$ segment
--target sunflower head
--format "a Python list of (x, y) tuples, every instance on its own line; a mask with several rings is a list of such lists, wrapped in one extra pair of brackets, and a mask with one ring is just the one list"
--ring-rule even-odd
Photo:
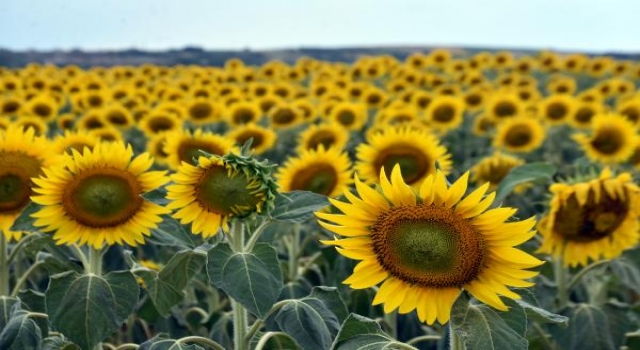
[(581, 133), (573, 136), (574, 140), (579, 144), (589, 158), (595, 161), (606, 163), (620, 163), (626, 161), (633, 153), (638, 136), (636, 134), (634, 125), (628, 119), (621, 115), (615, 114), (601, 114), (594, 117), (592, 123), (592, 132), (591, 136)]
[(523, 160), (500, 152), (497, 152), (491, 156), (484, 158), (471, 169), (473, 175), (472, 180), (477, 183), (490, 183), (490, 190), (495, 190), (499, 184), (508, 174), (512, 169), (525, 163)]
[(609, 169), (605, 168), (598, 178), (569, 184), (558, 183), (551, 186), (550, 190), (553, 196), (551, 200), (549, 213), (543, 217), (537, 227), (544, 240), (538, 252), (551, 254), (563, 259), (563, 263), (568, 266), (587, 265), (590, 260), (596, 261), (602, 258), (610, 259), (619, 256), (623, 251), (636, 245), (639, 239), (640, 189), (633, 183), (631, 174), (623, 173), (614, 177)]
[(493, 140), (493, 145), (497, 148), (517, 153), (525, 153), (533, 151), (541, 146), (546, 136), (544, 128), (537, 119), (527, 117), (510, 118), (499, 125), (497, 132)]
[(172, 215), (184, 224), (192, 223), (192, 232), (207, 237), (215, 235), (221, 227), (228, 232), (228, 220), (234, 218), (245, 218), (255, 214), (266, 214), (273, 208), (277, 191), (277, 186), (272, 178), (271, 173), (273, 166), (264, 161), (260, 162), (248, 155), (229, 153), (223, 156), (209, 155), (201, 155), (194, 166), (183, 162), (176, 174), (172, 175), (173, 185), (167, 186), (167, 197), (171, 202), (166, 206), (170, 209), (178, 210)]
[(442, 325), (449, 320), (452, 305), (463, 288), (479, 300), (500, 310), (508, 309), (499, 296), (518, 299), (518, 295), (510, 290), (509, 286), (532, 286), (525, 279), (535, 276), (537, 272), (526, 269), (542, 264), (539, 260), (513, 247), (526, 241), (534, 235), (532, 227), (536, 224), (533, 218), (522, 221), (504, 222), (515, 213), (515, 209), (507, 208), (489, 209), (495, 197), (494, 192), (484, 197), (488, 184), (483, 185), (463, 199), (467, 188), (468, 172), (449, 186), (443, 173), (437, 172), (426, 178), (415, 191), (403, 181), (399, 166), (395, 166), (389, 180), (383, 168), (380, 173), (380, 190), (374, 189), (354, 178), (357, 195), (347, 191), (343, 192), (349, 202), (329, 201), (344, 214), (316, 213), (320, 225), (341, 237), (322, 242), (336, 247), (337, 251), (346, 257), (361, 261), (355, 266), (353, 274), (343, 282), (355, 289), (369, 288), (381, 283), (372, 304), (383, 304), (386, 314), (398, 308), (400, 313), (408, 313), (415, 309), (421, 321), (431, 324), (438, 320)]

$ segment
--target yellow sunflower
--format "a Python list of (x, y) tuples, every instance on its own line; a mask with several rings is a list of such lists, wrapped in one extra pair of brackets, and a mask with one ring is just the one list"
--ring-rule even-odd
[(167, 140), (167, 136), (171, 134), (171, 133), (162, 132), (151, 137), (147, 140), (146, 149), (154, 159), (155, 163), (159, 165), (165, 166), (167, 163), (167, 159), (169, 156), (164, 150), (165, 144)]
[(257, 123), (261, 118), (263, 113), (258, 104), (254, 102), (250, 101), (240, 101), (242, 102), (235, 103), (228, 107), (225, 112), (226, 119), (230, 125), (235, 126), (251, 123)]
[(343, 102), (339, 102), (332, 108), (328, 118), (329, 122), (336, 123), (342, 126), (348, 130), (360, 130), (367, 121), (367, 109), (365, 105), (361, 103)]
[(101, 110), (103, 114), (103, 120), (107, 122), (110, 125), (120, 129), (127, 129), (135, 125), (135, 120), (133, 116), (130, 111), (119, 103), (112, 103), (102, 109)]
[(285, 192), (297, 190), (309, 191), (331, 197), (339, 196), (351, 183), (351, 162), (347, 154), (336, 148), (325, 149), (321, 144), (316, 150), (304, 150), (296, 157), (291, 157), (279, 169), (275, 176), (281, 191)]
[(465, 109), (465, 102), (460, 98), (455, 96), (443, 95), (441, 96), (436, 96), (429, 104), (425, 112), (425, 117), (428, 123), (434, 128), (441, 131), (448, 131), (457, 128), (462, 122)]
[(487, 136), (490, 132), (496, 128), (496, 121), (485, 113), (478, 115), (474, 118), (473, 130), (473, 134), (477, 136)]
[(417, 129), (405, 127), (396, 127), (392, 128), (386, 128), (379, 132), (370, 134), (366, 143), (360, 144), (356, 150), (357, 159), (356, 170), (358, 175), (369, 181), (375, 181), (382, 167), (389, 171), (398, 163), (404, 173), (404, 181), (412, 186), (416, 186), (429, 175), (434, 174), (437, 168), (447, 174), (451, 171), (452, 165), (451, 156), (446, 148), (442, 146), (437, 138), (423, 129)]
[(325, 148), (331, 148), (344, 149), (349, 139), (349, 132), (340, 125), (333, 123), (324, 123), (322, 124), (312, 125), (300, 134), (299, 137), (297, 152), (301, 152), (304, 150), (316, 149), (321, 145)]
[(3, 96), (0, 97), (0, 116), (12, 116), (20, 114), (22, 108), (24, 104), (24, 100), (16, 94), (11, 95)]
[(557, 95), (552, 95), (539, 102), (538, 107), (537, 106), (541, 118), (551, 125), (557, 125), (565, 123), (574, 113), (576, 106), (576, 101), (572, 96), (565, 94), (555, 94)]
[(10, 125), (4, 130), (0, 130), (0, 230), (7, 240), (18, 239), (22, 236), (22, 232), (14, 232), (9, 230), (16, 218), (29, 202), (29, 198), (33, 193), (33, 185), (31, 179), (40, 175), (44, 167), (50, 165), (52, 161), (52, 154), (48, 141), (43, 137), (36, 136), (33, 129), (24, 130), (14, 125)]
[(576, 109), (575, 109), (574, 113), (569, 121), (571, 125), (577, 128), (590, 128), (592, 120), (595, 115), (601, 114), (605, 112), (605, 108), (600, 102), (595, 102), (577, 101)]
[(184, 162), (195, 165), (196, 159), (201, 155), (201, 151), (215, 155), (222, 155), (235, 150), (234, 144), (234, 140), (224, 136), (206, 132), (200, 129), (197, 129), (193, 132), (186, 130), (172, 132), (167, 134), (164, 151), (168, 155), (167, 159), (167, 163), (172, 169), (176, 169)]
[(636, 126), (640, 126), (640, 98), (636, 97), (637, 98), (632, 98), (622, 102), (618, 105), (617, 110), (618, 113), (624, 116)]
[(221, 227), (228, 232), (228, 220), (235, 217), (241, 218), (266, 211), (272, 206), (276, 191), (276, 186), (270, 175), (270, 170), (262, 164), (242, 156), (230, 154), (223, 157), (214, 156), (208, 157), (200, 156), (195, 165), (183, 163), (171, 178), (175, 184), (167, 186), (167, 197), (170, 201), (167, 205), (168, 209), (177, 210), (173, 215), (183, 224), (191, 224), (191, 231), (195, 234), (201, 234), (206, 238), (217, 234)]
[(510, 118), (499, 125), (493, 140), (493, 146), (499, 149), (503, 149), (515, 153), (525, 153), (533, 151), (541, 146), (546, 136), (545, 130), (541, 123), (536, 119), (523, 116), (524, 117)]
[(401, 314), (416, 310), (419, 319), (428, 324), (448, 322), (453, 304), (463, 288), (477, 299), (499, 310), (507, 311), (507, 307), (500, 298), (520, 299), (519, 295), (508, 287), (528, 287), (534, 284), (526, 281), (539, 273), (528, 269), (541, 265), (542, 261), (514, 247), (529, 240), (536, 233), (532, 229), (535, 224), (535, 218), (506, 222), (517, 210), (510, 208), (489, 209), (495, 197), (494, 192), (483, 198), (489, 184), (487, 183), (463, 198), (467, 188), (468, 172), (449, 187), (443, 173), (438, 171), (422, 181), (417, 192), (404, 182), (400, 167), (395, 166), (389, 181), (383, 168), (380, 175), (381, 191), (376, 191), (355, 178), (358, 195), (345, 191), (348, 202), (330, 200), (343, 214), (317, 213), (321, 227), (342, 236), (322, 243), (334, 246), (339, 253), (351, 259), (361, 260), (355, 267), (352, 275), (343, 282), (356, 290), (380, 285), (372, 304), (383, 304), (385, 314), (398, 309)]
[[(525, 163), (522, 159), (499, 152), (495, 152), (493, 155), (483, 158), (475, 165), (470, 169), (472, 174), (472, 182), (479, 184), (490, 183), (489, 190), (492, 191), (496, 189), (500, 183), (508, 174), (512, 169)], [(525, 189), (521, 187), (519, 190)]]
[(51, 145), (52, 153), (57, 155), (72, 154), (72, 150), (75, 150), (82, 153), (85, 147), (91, 150), (100, 142), (100, 138), (95, 135), (91, 134), (86, 130), (70, 131), (66, 130), (63, 135), (58, 135), (52, 140)]
[(31, 215), (36, 219), (33, 225), (43, 227), (43, 231), (55, 231), (53, 238), (60, 244), (87, 244), (97, 249), (104, 245), (125, 244), (132, 246), (144, 243), (144, 236), (148, 236), (161, 220), (161, 215), (170, 212), (166, 208), (143, 200), (141, 195), (162, 185), (168, 181), (165, 171), (146, 171), (153, 165), (153, 159), (146, 152), (134, 158), (132, 148), (121, 142), (100, 143), (93, 150), (85, 149), (83, 153), (74, 150), (72, 156), (66, 156), (63, 163), (45, 169), (43, 175), (33, 180), (36, 185), (32, 199), (36, 203), (42, 205), (42, 209)]
[(293, 106), (287, 103), (279, 103), (274, 106), (270, 109), (268, 114), (270, 123), (269, 124), (271, 128), (278, 129), (285, 129), (292, 128), (300, 124), (303, 120), (302, 111), (296, 107)]
[(555, 184), (550, 187), (552, 195), (549, 213), (540, 220), (538, 229), (544, 240), (538, 252), (550, 254), (562, 259), (565, 266), (587, 265), (590, 260), (611, 259), (620, 255), (623, 250), (634, 247), (639, 240), (640, 189), (633, 182), (631, 174), (623, 173), (614, 177), (609, 169), (604, 169), (598, 179), (572, 184)]
[(235, 141), (236, 145), (241, 146), (250, 139), (252, 139), (251, 148), (254, 154), (261, 154), (273, 147), (276, 141), (276, 132), (270, 129), (254, 123), (234, 127), (227, 135), (228, 138)]
[(591, 136), (582, 133), (573, 135), (574, 140), (577, 142), (586, 154), (588, 158), (594, 161), (605, 163), (620, 163), (625, 161), (632, 155), (636, 142), (638, 138), (635, 127), (631, 122), (622, 115), (614, 114), (601, 114), (594, 117), (592, 121), (592, 131)]
[(28, 115), (40, 117), (44, 122), (52, 121), (58, 114), (59, 105), (54, 98), (48, 95), (38, 95), (27, 102), (25, 106), (22, 108), (21, 112)]
[(46, 135), (49, 129), (47, 123), (39, 117), (35, 116), (22, 116), (18, 118), (13, 122), (16, 126), (25, 129), (29, 129), (29, 128), (34, 130), (37, 136)]
[(167, 132), (179, 130), (182, 128), (183, 124), (182, 120), (174, 114), (166, 110), (159, 110), (157, 109), (142, 117), (137, 126), (149, 137), (163, 132)]
[(203, 98), (197, 98), (190, 101), (186, 106), (187, 113), (187, 117), (193, 124), (198, 125), (202, 125), (220, 121), (222, 117), (222, 107), (218, 104), (209, 99)]
[(499, 91), (489, 98), (485, 106), (485, 113), (487, 116), (492, 118), (497, 122), (520, 115), (524, 110), (524, 106), (519, 97), (516, 93), (509, 91)]

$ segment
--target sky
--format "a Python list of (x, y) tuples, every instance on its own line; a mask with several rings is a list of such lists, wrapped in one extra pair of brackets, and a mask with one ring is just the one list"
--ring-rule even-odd
[(636, 18), (640, 10), (640, 1), (632, 0), (298, 0), (0, 0), (0, 48), (19, 50), (48, 50), (55, 49), (112, 50), (133, 48), (151, 50), (177, 49), (192, 46), (213, 50), (272, 49), (307, 47), (352, 47), (420, 45), (430, 46), (522, 48), (598, 52), (640, 52), (640, 27)]

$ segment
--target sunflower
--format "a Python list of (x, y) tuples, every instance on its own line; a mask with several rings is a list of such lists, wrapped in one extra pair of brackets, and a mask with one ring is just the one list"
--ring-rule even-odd
[(86, 90), (82, 92), (79, 97), (82, 102), (82, 106), (86, 109), (95, 109), (103, 107), (108, 104), (110, 100), (110, 96), (102, 89), (100, 90)]
[(22, 116), (18, 118), (13, 122), (17, 126), (24, 129), (31, 129), (35, 130), (35, 134), (38, 136), (42, 135), (46, 135), (48, 131), (48, 124), (39, 117), (35, 116)]
[(636, 245), (639, 239), (640, 189), (633, 182), (631, 174), (623, 173), (615, 177), (607, 167), (597, 179), (573, 184), (555, 184), (550, 187), (552, 195), (549, 213), (540, 220), (538, 228), (543, 240), (538, 252), (550, 254), (562, 259), (565, 266), (586, 266), (589, 260), (611, 259), (620, 255), (622, 251)]
[(23, 129), (15, 125), (10, 125), (4, 130), (0, 130), (0, 231), (8, 240), (21, 238), (22, 233), (9, 230), (16, 218), (29, 202), (29, 198), (33, 193), (31, 178), (36, 177), (42, 173), (42, 169), (52, 163), (51, 151), (48, 141), (43, 137), (37, 137), (33, 129)]
[(365, 105), (360, 103), (344, 102), (339, 102), (332, 108), (328, 118), (329, 122), (337, 123), (348, 130), (360, 130), (367, 121), (367, 109)]
[(20, 114), (24, 102), (22, 98), (15, 94), (11, 95), (5, 96), (0, 96), (0, 116), (12, 116)]
[(293, 107), (298, 109), (301, 113), (303, 121), (308, 122), (312, 122), (317, 118), (317, 113), (315, 105), (311, 103), (310, 99), (304, 98), (300, 98), (290, 102)]
[(91, 150), (100, 142), (100, 138), (90, 133), (86, 130), (70, 131), (66, 130), (63, 135), (58, 135), (52, 140), (51, 145), (52, 153), (57, 155), (72, 154), (72, 149), (82, 153), (85, 147)]
[(331, 199), (331, 203), (345, 214), (317, 213), (319, 224), (328, 230), (346, 238), (339, 237), (322, 243), (334, 246), (340, 254), (360, 262), (355, 266), (353, 274), (343, 282), (356, 290), (381, 284), (373, 301), (374, 305), (383, 303), (385, 314), (399, 308), (400, 314), (416, 310), (419, 319), (428, 324), (448, 322), (454, 302), (463, 288), (482, 302), (504, 312), (508, 309), (500, 297), (520, 299), (509, 287), (528, 287), (534, 284), (525, 280), (539, 274), (528, 269), (544, 263), (514, 246), (528, 241), (535, 233), (532, 229), (535, 224), (534, 218), (518, 221), (504, 222), (517, 211), (511, 208), (489, 209), (495, 197), (494, 192), (483, 198), (489, 184), (483, 185), (463, 199), (467, 186), (468, 172), (449, 187), (443, 173), (438, 171), (421, 182), (417, 193), (404, 182), (399, 166), (395, 166), (389, 181), (383, 168), (380, 175), (381, 191), (376, 191), (355, 178), (358, 195), (345, 191), (347, 203)]
[(97, 137), (102, 141), (109, 142), (122, 141), (123, 139), (122, 133), (115, 127), (106, 126), (89, 130), (89, 133)]
[(465, 103), (461, 98), (454, 96), (443, 95), (441, 96), (435, 96), (425, 111), (425, 116), (427, 121), (432, 127), (441, 131), (448, 131), (457, 128), (462, 122), (465, 109)]
[(223, 136), (204, 131), (200, 129), (196, 129), (193, 133), (187, 130), (180, 130), (169, 133), (167, 133), (166, 140), (164, 147), (164, 152), (168, 155), (167, 162), (172, 169), (176, 169), (184, 162), (195, 165), (196, 159), (201, 155), (200, 151), (215, 155), (223, 155), (231, 151), (235, 150), (234, 145), (234, 140), (228, 138)]
[(250, 139), (252, 139), (251, 148), (254, 154), (261, 154), (270, 149), (274, 146), (276, 139), (276, 133), (272, 130), (254, 123), (251, 123), (235, 127), (227, 135), (227, 137), (235, 141), (236, 145), (242, 146)]
[(43, 231), (55, 231), (53, 238), (60, 244), (88, 244), (99, 250), (103, 245), (126, 244), (133, 246), (144, 243), (144, 235), (148, 236), (161, 220), (161, 215), (170, 212), (166, 208), (142, 199), (141, 194), (161, 186), (168, 181), (164, 171), (147, 171), (154, 163), (148, 152), (134, 158), (132, 148), (120, 142), (98, 144), (93, 150), (85, 149), (83, 153), (74, 150), (72, 156), (65, 157), (64, 163), (44, 169), (45, 174), (33, 180), (37, 186), (33, 189), (37, 194), (31, 198), (36, 203), (42, 205), (42, 209), (31, 215), (36, 219), (33, 225), (43, 227)]
[(523, 117), (510, 118), (499, 125), (493, 140), (493, 146), (500, 149), (504, 149), (510, 152), (519, 153), (527, 153), (539, 148), (542, 144), (546, 136), (545, 129), (538, 120), (533, 118), (522, 116)]
[(201, 234), (206, 238), (215, 235), (221, 227), (228, 232), (228, 220), (235, 217), (241, 218), (249, 216), (255, 213), (262, 213), (272, 208), (276, 192), (276, 186), (270, 174), (270, 167), (264, 163), (260, 163), (248, 157), (229, 154), (223, 157), (215, 156), (206, 157), (201, 155), (194, 166), (184, 162), (171, 177), (174, 184), (167, 186), (167, 197), (170, 201), (167, 205), (168, 209), (177, 210), (172, 216), (180, 220), (182, 224), (191, 224), (191, 231), (195, 234)]
[(357, 159), (356, 170), (358, 174), (368, 181), (375, 181), (382, 167), (389, 171), (398, 163), (402, 169), (404, 174), (404, 181), (413, 186), (417, 186), (424, 179), (435, 172), (437, 168), (448, 174), (451, 170), (452, 165), (451, 156), (445, 147), (441, 145), (438, 139), (423, 129), (416, 129), (405, 127), (383, 128), (381, 132), (370, 134), (366, 143), (360, 144), (356, 150)]
[(484, 114), (477, 115), (474, 119), (473, 130), (473, 134), (477, 136), (486, 136), (496, 127), (496, 123), (494, 119), (483, 113)]
[(542, 119), (551, 125), (557, 125), (565, 123), (574, 113), (576, 106), (576, 101), (572, 96), (564, 94), (558, 94), (556, 95), (551, 95), (538, 103), (538, 110)]
[(489, 98), (485, 106), (485, 112), (487, 116), (492, 118), (497, 122), (522, 114), (524, 110), (524, 106), (518, 95), (513, 92), (502, 90), (493, 94), (493, 97)]
[(148, 138), (146, 145), (146, 149), (150, 154), (153, 158), (156, 164), (164, 166), (167, 164), (167, 159), (169, 156), (164, 150), (165, 144), (167, 140), (167, 136), (172, 133), (163, 132)]
[(38, 95), (27, 102), (21, 112), (27, 115), (36, 116), (47, 122), (52, 120), (58, 115), (58, 111), (59, 107), (57, 102), (52, 96), (44, 95)]
[(572, 95), (576, 92), (577, 88), (577, 84), (576, 80), (570, 77), (562, 76), (556, 76), (549, 80), (547, 84), (547, 89), (550, 94), (568, 94)]
[(601, 114), (594, 117), (592, 121), (592, 132), (591, 137), (581, 133), (573, 136), (574, 139), (580, 146), (586, 154), (588, 158), (594, 161), (606, 163), (620, 163), (626, 161), (633, 153), (638, 137), (635, 130), (635, 126), (627, 119), (624, 116), (616, 114)]
[(317, 149), (320, 145), (326, 148), (331, 148), (344, 149), (349, 139), (349, 132), (339, 125), (334, 123), (322, 123), (324, 124), (312, 125), (300, 134), (299, 138), (297, 151), (300, 152), (307, 150)]
[(435, 95), (427, 91), (423, 90), (417, 90), (411, 95), (411, 99), (410, 103), (418, 109), (422, 111), (426, 110), (433, 100)]
[(159, 110), (157, 109), (142, 117), (137, 126), (148, 136), (152, 136), (162, 132), (168, 132), (182, 129), (183, 121), (174, 114), (166, 110)]
[(512, 169), (525, 163), (522, 159), (499, 152), (495, 152), (493, 155), (484, 158), (471, 168), (472, 177), (472, 181), (478, 184), (490, 183), (489, 190), (491, 191), (496, 189), (500, 183), (508, 174)]
[(220, 121), (222, 114), (222, 107), (218, 104), (210, 100), (203, 98), (197, 98), (192, 100), (188, 103), (186, 107), (187, 111), (187, 117), (192, 123), (196, 125), (200, 125), (207, 124), (215, 122)]
[(568, 71), (574, 73), (579, 73), (583, 70), (585, 65), (589, 58), (583, 54), (572, 54), (564, 57), (562, 64), (563, 68)]
[(240, 101), (242, 102), (235, 103), (227, 107), (225, 113), (226, 119), (230, 125), (235, 126), (251, 123), (258, 123), (263, 113), (258, 104), (254, 102), (250, 101)]
[(101, 110), (103, 114), (103, 120), (107, 122), (110, 125), (120, 129), (127, 129), (131, 127), (135, 124), (135, 120), (133, 116), (130, 111), (119, 103), (112, 103), (107, 106)]
[(488, 92), (483, 89), (479, 88), (472, 88), (465, 93), (463, 99), (467, 110), (471, 112), (475, 112), (481, 110), (484, 106), (487, 100)]
[(331, 197), (335, 197), (341, 194), (351, 183), (351, 162), (347, 154), (336, 148), (325, 149), (321, 144), (317, 149), (305, 150), (300, 153), (299, 156), (290, 158), (279, 169), (275, 176), (281, 191), (285, 192), (297, 190), (309, 191)]
[(605, 107), (598, 102), (577, 101), (577, 106), (574, 113), (569, 121), (571, 125), (577, 128), (590, 128), (592, 120), (594, 116), (605, 112)]
[(640, 98), (636, 97), (625, 101), (620, 103), (617, 108), (618, 113), (624, 116), (636, 126), (640, 125)]

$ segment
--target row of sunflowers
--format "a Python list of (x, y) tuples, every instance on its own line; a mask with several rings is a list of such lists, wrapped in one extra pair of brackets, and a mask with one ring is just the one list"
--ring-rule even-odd
[(327, 62), (305, 57), (292, 64), (275, 61), (252, 67), (235, 58), (221, 67), (143, 65), (87, 68), (34, 64), (18, 69), (0, 68), (0, 349), (393, 349), (611, 349), (640, 347), (639, 186), (640, 62), (579, 54), (491, 52), (475, 53), (438, 49), (400, 59), (392, 56), (363, 57), (352, 63)]

